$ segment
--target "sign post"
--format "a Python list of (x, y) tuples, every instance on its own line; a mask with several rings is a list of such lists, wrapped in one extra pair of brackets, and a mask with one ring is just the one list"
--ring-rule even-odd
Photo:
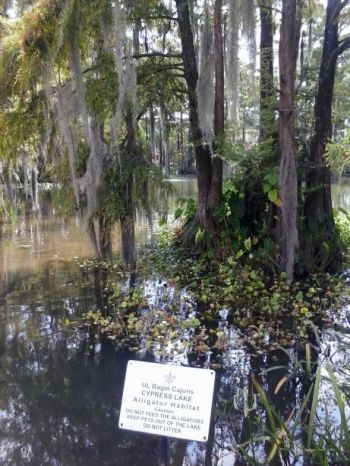
[(215, 377), (215, 372), (211, 370), (167, 365), (137, 361), (129, 361), (125, 381), (119, 420), (119, 428), (167, 437), (204, 442), (208, 441)]
[(161, 437), (160, 442), (160, 466), (168, 466), (168, 438), (166, 437)]

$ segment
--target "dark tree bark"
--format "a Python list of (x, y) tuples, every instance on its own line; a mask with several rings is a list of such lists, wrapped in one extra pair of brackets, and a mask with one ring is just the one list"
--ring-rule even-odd
[[(121, 246), (123, 262), (125, 267), (132, 271), (134, 271), (136, 267), (136, 254), (135, 231), (135, 222), (134, 218), (135, 214), (135, 210), (133, 196), (133, 186), (134, 180), (132, 170), (128, 177), (125, 188), (124, 198), (123, 213), (120, 218), (121, 238)], [(126, 139), (126, 153), (127, 160), (125, 160), (125, 165), (128, 161), (137, 159), (136, 153), (137, 151), (134, 123), (132, 113), (129, 109), (126, 115), (127, 141)]]
[(153, 163), (156, 163), (156, 151), (155, 132), (155, 120), (153, 106), (151, 106), (150, 109), (150, 134), (151, 154)]
[[(215, 71), (215, 101), (214, 124), (214, 134), (218, 143), (223, 138), (225, 130), (225, 119), (224, 110), (225, 106), (224, 95), (224, 66), (223, 43), (222, 18), (222, 0), (216, 0), (214, 10), (214, 49)], [(210, 189), (208, 197), (208, 208), (213, 209), (219, 205), (221, 199), (223, 176), (223, 160), (216, 153), (212, 162), (212, 176)], [(219, 151), (218, 150), (217, 144), (215, 144), (215, 152)]]
[(102, 260), (108, 260), (112, 259), (112, 227), (106, 219), (102, 215), (99, 219), (98, 240), (99, 251), (99, 255)]
[[(216, 236), (216, 226), (213, 220), (213, 210), (219, 204), (222, 192), (222, 161), (218, 156), (212, 159), (209, 146), (203, 139), (199, 121), (197, 96), (196, 92), (198, 77), (198, 71), (193, 36), (190, 19), (188, 0), (176, 0), (179, 27), (182, 46), (182, 56), (184, 67), (184, 74), (188, 89), (189, 103), (189, 116), (192, 139), (194, 147), (197, 171), (198, 197), (197, 209), (194, 220), (195, 225), (199, 226), (202, 230), (209, 232), (212, 237), (211, 244), (217, 247), (216, 241), (212, 241)], [(224, 133), (224, 122), (223, 113), (224, 109), (223, 90), (223, 57), (221, 7), (221, 0), (217, 0), (215, 6), (215, 38), (217, 51), (215, 60), (216, 72), (216, 98), (217, 98), (214, 123), (215, 131), (218, 136)]]
[(274, 87), (273, 64), (273, 27), (272, 4), (272, 0), (266, 0), (260, 4), (260, 19), (261, 25), (260, 48), (260, 135), (259, 139), (262, 141), (270, 137), (275, 135), (276, 131), (275, 113), (276, 101), (276, 97)]
[(190, 122), (192, 139), (194, 146), (197, 172), (198, 198), (197, 211), (195, 217), (195, 221), (202, 229), (206, 230), (208, 225), (207, 218), (207, 201), (209, 193), (211, 181), (212, 171), (210, 150), (207, 144), (204, 143), (199, 123), (197, 95), (196, 90), (198, 78), (198, 72), (193, 35), (191, 27), (189, 7), (188, 0), (176, 0), (179, 27), (182, 46), (182, 55), (185, 79), (187, 84), (189, 101), (189, 118)]
[(102, 259), (99, 248), (97, 238), (95, 226), (93, 218), (90, 218), (88, 221), (88, 233), (94, 252), (97, 258)]
[(169, 133), (170, 131), (168, 118), (168, 114), (167, 110), (164, 105), (161, 105), (161, 112), (160, 112), (162, 132), (162, 139), (161, 143), (163, 152), (163, 159), (164, 171), (165, 177), (170, 178), (170, 164), (169, 141)]
[[(314, 113), (315, 117), (314, 130), (310, 145), (306, 169), (306, 183), (304, 213), (305, 219), (305, 227), (308, 233), (306, 237), (312, 240), (304, 240), (305, 269), (311, 273), (321, 266), (338, 267), (342, 260), (342, 252), (336, 237), (331, 198), (331, 182), (330, 171), (324, 158), (327, 142), (332, 138), (332, 104), (337, 60), (340, 54), (350, 47), (350, 37), (340, 42), (338, 30), (340, 15), (344, 7), (350, 3), (348, 0), (328, 0), (322, 57), (320, 67)], [(328, 255), (328, 261), (320, 255), (321, 248), (327, 243)]]
[(308, 29), (308, 49), (307, 60), (307, 64), (310, 68), (311, 63), (312, 53), (312, 48), (313, 30), (313, 20), (311, 19), (309, 20)]
[(134, 219), (132, 215), (125, 216), (121, 217), (120, 221), (121, 233), (121, 243), (122, 255), (124, 266), (132, 271), (136, 269), (136, 262), (135, 239), (135, 230)]
[(163, 148), (164, 150), (163, 143), (163, 127), (161, 117), (159, 120), (159, 139), (158, 143), (159, 151), (159, 166), (162, 168), (164, 165), (164, 161)]
[(297, 46), (299, 35), (297, 21), (297, 0), (283, 0), (282, 7), (282, 20), (280, 32), (279, 60), (280, 70), (280, 88), (278, 138), (280, 164), (279, 185), (281, 204), (279, 215), (278, 238), (280, 247), (281, 259), (281, 266), (288, 275), (289, 280), (293, 279), (296, 252), (298, 244), (297, 213), (298, 204), (297, 193), (297, 176), (295, 154), (295, 110), (294, 95)]
[(180, 125), (179, 144), (179, 151), (181, 163), (181, 171), (183, 172), (185, 167), (184, 154), (184, 140), (183, 115), (182, 110), (180, 113)]

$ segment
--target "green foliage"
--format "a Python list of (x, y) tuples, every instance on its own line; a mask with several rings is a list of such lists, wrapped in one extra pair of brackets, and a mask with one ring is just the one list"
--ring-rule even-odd
[[(285, 273), (275, 274), (256, 267), (256, 261), (249, 259), (249, 249), (254, 243), (248, 240), (236, 254), (228, 257), (224, 263), (218, 264), (214, 262), (209, 263), (205, 257), (189, 259), (172, 246), (173, 237), (164, 236), (160, 245), (150, 250), (143, 250), (141, 258), (142, 266), (156, 274), (161, 273), (189, 291), (195, 300), (203, 304), (203, 319), (215, 316), (215, 309), (225, 308), (230, 310), (230, 320), (244, 331), (246, 338), (250, 346), (260, 352), (265, 344), (270, 350), (274, 348), (273, 340), (284, 346), (294, 346), (299, 339), (300, 343), (306, 339), (310, 328), (310, 320), (327, 319), (327, 309), (331, 306), (335, 309), (341, 305), (341, 294), (344, 287), (343, 279), (326, 274), (319, 274), (288, 285)], [(293, 332), (288, 332), (283, 326), (284, 318), (294, 319)], [(264, 342), (264, 332), (267, 328), (274, 336), (270, 342)]]
[[(307, 225), (299, 220), (299, 235), (303, 238), (305, 253), (299, 257), (299, 261), (298, 266), (301, 271), (310, 270), (323, 272), (327, 270), (333, 271), (337, 271), (348, 246), (347, 218), (342, 209), (337, 214), (337, 208), (335, 211), (335, 226), (331, 217), (323, 215), (316, 215), (308, 220)], [(314, 251), (313, 255), (308, 255), (307, 252), (309, 249)]]
[(340, 174), (346, 169), (347, 169), (350, 162), (350, 133), (346, 138), (340, 141), (329, 143), (327, 144), (326, 155), (326, 159), (331, 169), (336, 172)]
[(113, 59), (109, 54), (103, 51), (98, 55), (95, 66), (99, 73), (90, 74), (87, 76), (86, 87), (86, 101), (88, 109), (93, 113), (98, 115), (100, 121), (105, 121), (115, 112), (115, 104), (118, 93), (118, 80), (115, 72)]
[(334, 216), (336, 227), (337, 232), (341, 241), (344, 246), (349, 252), (350, 246), (350, 216), (349, 212), (341, 208), (336, 208), (338, 209), (333, 209)]
[[(76, 213), (76, 207), (74, 193), (70, 181), (69, 168), (64, 161), (63, 164), (59, 169), (56, 165), (55, 174), (53, 178), (51, 178), (55, 181), (59, 178), (59, 183), (54, 185), (51, 192), (51, 201), (53, 206), (56, 210), (56, 215), (59, 216), (68, 217)], [(48, 174), (50, 171), (48, 168)]]
[[(348, 406), (350, 399), (346, 400), (342, 389), (337, 380), (329, 363), (323, 368), (321, 363), (318, 363), (313, 376), (311, 386), (301, 400), (297, 401), (292, 411), (285, 417), (277, 411), (261, 385), (254, 378), (253, 383), (261, 405), (266, 414), (263, 436), (252, 437), (248, 442), (239, 445), (243, 457), (252, 465), (270, 464), (279, 457), (284, 459), (288, 465), (290, 461), (306, 461), (308, 465), (316, 466), (321, 464), (327, 466), (338, 464), (346, 465), (350, 456), (349, 419), (346, 414), (346, 403)], [(340, 423), (334, 426), (332, 421), (328, 416), (330, 396), (334, 399), (334, 407), (330, 408), (339, 412)], [(331, 391), (327, 391), (327, 400), (322, 399), (320, 387), (325, 378), (322, 369), (328, 373)], [(285, 376), (277, 384), (274, 393), (277, 394), (280, 389), (287, 381), (289, 377)], [(263, 456), (259, 447), (262, 437), (268, 446)], [(326, 411), (326, 417), (318, 416), (319, 409)], [(249, 422), (256, 422), (250, 413)], [(296, 434), (301, 428), (303, 435)], [(296, 375), (291, 375), (293, 380), (296, 380)], [(273, 367), (269, 370), (279, 369), (279, 367)], [(259, 456), (255, 452), (259, 452)]]
[(225, 224), (226, 228), (232, 236), (236, 236), (240, 235), (241, 231), (241, 220), (244, 214), (244, 194), (238, 190), (234, 181), (226, 182), (224, 190), (222, 206), (222, 211), (218, 212), (219, 217)]
[(196, 202), (194, 199), (190, 198), (178, 198), (177, 201), (177, 208), (174, 215), (175, 219), (176, 220), (182, 217), (183, 217), (185, 221), (188, 221), (193, 218), (194, 215), (196, 211)]
[(78, 177), (82, 177), (84, 174), (86, 170), (86, 166), (90, 153), (90, 149), (88, 145), (84, 140), (80, 140), (76, 152), (76, 160), (75, 167)]
[(274, 263), (269, 260), (274, 256), (270, 247), (265, 249), (262, 245), (270, 244), (274, 239), (271, 233), (271, 221), (273, 209), (280, 206), (280, 200), (278, 194), (278, 170), (275, 164), (275, 150), (273, 140), (268, 139), (247, 149), (242, 143), (230, 145), (229, 140), (223, 143), (223, 152), (225, 157), (235, 168), (235, 174), (230, 181), (226, 182), (223, 199), (223, 206), (218, 216), (225, 223), (225, 231), (232, 240), (233, 250), (241, 255), (245, 249), (241, 242), (248, 238), (255, 238), (259, 248), (254, 248), (254, 255), (257, 249), (261, 249), (258, 255), (259, 259), (263, 259), (263, 253), (268, 250), (268, 267)]
[(279, 198), (278, 197), (278, 170), (274, 167), (270, 172), (265, 175), (263, 179), (263, 192), (267, 195), (269, 200), (274, 204), (279, 207), (281, 206), (281, 202)]
[(101, 215), (104, 218), (108, 225), (112, 225), (122, 217), (130, 214), (126, 210), (127, 206), (133, 205), (134, 209), (141, 209), (149, 213), (152, 205), (152, 210), (166, 216), (168, 194), (172, 189), (170, 183), (164, 181), (159, 168), (153, 165), (143, 162), (138, 164), (125, 164), (123, 167), (113, 163), (109, 163), (108, 167), (104, 167), (101, 184), (98, 191), (98, 206), (95, 214), (98, 219)]

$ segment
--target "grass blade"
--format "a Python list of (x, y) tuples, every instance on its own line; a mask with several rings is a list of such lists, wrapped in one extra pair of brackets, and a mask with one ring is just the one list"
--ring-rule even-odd
[(311, 445), (312, 437), (314, 429), (314, 421), (316, 413), (318, 401), (319, 392), (321, 376), (321, 365), (318, 365), (315, 378), (313, 390), (313, 394), (311, 408), (308, 428), (307, 433), (307, 449), (310, 449)]
[(340, 415), (341, 423), (340, 428), (341, 434), (340, 438), (346, 452), (347, 452), (348, 458), (350, 458), (350, 434), (345, 411), (345, 407), (344, 398), (342, 393), (338, 385), (334, 374), (329, 364), (326, 366), (335, 395)]

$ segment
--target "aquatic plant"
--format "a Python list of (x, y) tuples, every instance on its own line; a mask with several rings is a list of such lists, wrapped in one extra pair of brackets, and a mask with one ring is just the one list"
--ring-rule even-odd
[[(350, 451), (350, 436), (349, 432), (350, 420), (347, 411), (350, 400), (345, 398), (345, 394), (338, 383), (331, 367), (327, 362), (324, 366), (318, 362), (314, 377), (309, 389), (289, 414), (283, 415), (277, 412), (273, 404), (269, 401), (265, 392), (260, 384), (254, 378), (253, 383), (258, 395), (261, 404), (266, 414), (266, 419), (263, 429), (263, 436), (253, 437), (247, 442), (237, 447), (249, 465), (274, 464), (274, 460), (283, 465), (296, 464), (300, 461), (304, 464), (312, 466), (321, 465), (349, 465)], [(319, 391), (324, 378), (332, 391), (333, 405), (330, 399), (331, 393), (328, 392), (327, 400), (322, 399)], [(329, 417), (330, 411), (338, 412), (339, 422), (334, 423), (334, 418)], [(325, 409), (327, 414), (323, 420), (318, 415), (321, 409)], [(275, 395), (280, 389), (284, 380), (280, 380), (275, 389)], [(258, 445), (268, 442), (269, 447), (263, 451)], [(321, 374), (325, 370), (326, 374)]]

